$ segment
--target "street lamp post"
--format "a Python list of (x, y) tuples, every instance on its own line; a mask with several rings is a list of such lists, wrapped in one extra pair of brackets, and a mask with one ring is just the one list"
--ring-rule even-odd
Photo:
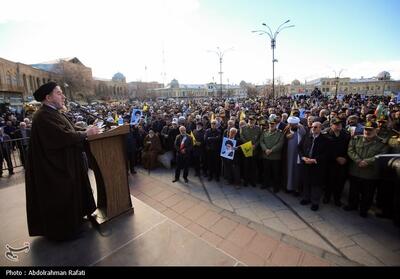
[(275, 32), (276, 33), (273, 33), (270, 27), (264, 23), (261, 24), (269, 29), (267, 30), (256, 30), (251, 32), (261, 35), (267, 34), (270, 38), (271, 42), (272, 54), (272, 76), (273, 74), (272, 81), (272, 97), (275, 98), (275, 88), (274, 69), (274, 63), (279, 61), (274, 57), (274, 50), (276, 46), (276, 38), (279, 33), (284, 29), (294, 27), (295, 25), (284, 26), (291, 20), (287, 20), (279, 26)]
[(335, 74), (336, 84), (335, 95), (335, 99), (337, 99), (337, 95), (339, 82), (340, 74), (342, 73), (343, 69), (341, 69), (337, 75), (335, 70), (334, 72)]
[(217, 51), (213, 51), (209, 50), (208, 52), (213, 52), (217, 54), (219, 58), (220, 68), (220, 73), (219, 71), (220, 77), (220, 97), (222, 98), (223, 93), (222, 84), (222, 76), (223, 72), (222, 71), (222, 67), (223, 57), (226, 52), (233, 50), (233, 48), (230, 48), (223, 51), (221, 51), (219, 47), (217, 47)]

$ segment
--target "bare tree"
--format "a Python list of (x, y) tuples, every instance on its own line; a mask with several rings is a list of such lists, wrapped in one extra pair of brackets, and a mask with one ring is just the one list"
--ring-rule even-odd
[(59, 60), (59, 63), (55, 64), (52, 71), (62, 76), (63, 85), (67, 98), (74, 100), (85, 101), (90, 102), (93, 98), (93, 89), (92, 78), (90, 70), (85, 68), (80, 65)]

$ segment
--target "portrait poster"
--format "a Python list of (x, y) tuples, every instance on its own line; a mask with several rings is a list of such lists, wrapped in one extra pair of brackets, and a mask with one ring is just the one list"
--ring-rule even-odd
[(224, 137), (223, 140), (223, 142), (221, 148), (220, 156), (225, 158), (228, 159), (233, 160), (235, 151), (236, 144), (236, 140), (227, 138), (228, 137)]
[(137, 125), (142, 117), (142, 110), (138, 109), (133, 109), (131, 117), (131, 121), (130, 124), (133, 125)]

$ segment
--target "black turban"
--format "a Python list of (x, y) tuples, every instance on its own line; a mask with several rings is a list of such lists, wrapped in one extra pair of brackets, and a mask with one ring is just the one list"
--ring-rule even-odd
[(227, 141), (226, 139), (225, 145), (228, 145), (233, 146), (233, 142), (232, 141), (228, 139)]
[(58, 84), (55, 82), (53, 82), (51, 81), (41, 86), (35, 91), (33, 95), (36, 101), (42, 102), (45, 99), (46, 95), (50, 94)]

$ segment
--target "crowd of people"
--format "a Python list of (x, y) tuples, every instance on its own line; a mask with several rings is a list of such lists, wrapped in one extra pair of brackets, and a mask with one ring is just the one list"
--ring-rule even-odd
[[(377, 215), (381, 217), (392, 217), (399, 205), (399, 201), (394, 200), (396, 188), (394, 184), (381, 175), (376, 165), (375, 155), (400, 153), (400, 105), (394, 97), (378, 96), (347, 95), (340, 99), (324, 97), (320, 94), (309, 96), (283, 97), (274, 99), (265, 97), (240, 99), (221, 98), (176, 100), (172, 99), (137, 101), (130, 103), (93, 104), (73, 109), (65, 109), (65, 115), (77, 126), (84, 128), (97, 123), (101, 119), (114, 125), (122, 118), (125, 123), (130, 123), (133, 109), (142, 109), (142, 115), (137, 124), (131, 125), (130, 132), (126, 137), (127, 147), (128, 169), (131, 174), (136, 174), (135, 166), (140, 165), (149, 170), (162, 166), (160, 158), (167, 158), (167, 164), (176, 167), (173, 182), (179, 181), (182, 169), (184, 182), (189, 183), (189, 174), (218, 182), (223, 178), (235, 188), (252, 187), (270, 188), (275, 193), (281, 191), (295, 195), (303, 206), (309, 205), (314, 211), (319, 209), (321, 202), (325, 204), (332, 202), (337, 206), (342, 206), (345, 182), (349, 181), (349, 191), (344, 210), (358, 210), (361, 217), (367, 217), (369, 210), (374, 203), (380, 210)], [(8, 114), (1, 120), (0, 139), (8, 135), (12, 139), (29, 136), (30, 119), (17, 120), (14, 114)], [(231, 150), (235, 140), (234, 153), (232, 158), (220, 156), (223, 138)], [(246, 157), (240, 145), (251, 142), (252, 155)], [(13, 166), (7, 165), (11, 175)], [(22, 147), (26, 151), (27, 145)]]
[[(5, 166), (0, 169), (0, 177), (3, 176), (3, 170), (8, 169), (9, 175), (13, 175), (15, 165), (25, 165), (26, 155), (30, 134), (31, 120), (28, 116), (24, 118), (22, 114), (9, 111), (5, 111), (0, 117), (0, 161), (2, 166)], [(18, 156), (15, 156), (15, 153), (18, 153)]]
[[(275, 193), (281, 191), (297, 196), (301, 205), (310, 205), (312, 210), (318, 210), (321, 202), (326, 204), (332, 201), (337, 206), (342, 206), (344, 186), (347, 180), (350, 184), (347, 203), (343, 208), (347, 210), (358, 210), (361, 217), (366, 217), (374, 202), (381, 210), (377, 215), (383, 217), (391, 217), (397, 202), (393, 201), (394, 191), (398, 191), (394, 185), (379, 173), (374, 157), (381, 154), (400, 153), (400, 105), (394, 97), (378, 96), (346, 95), (341, 99), (330, 99), (321, 95), (310, 96), (282, 97), (275, 99), (266, 98), (228, 99), (224, 98), (204, 99), (137, 101), (131, 104), (92, 105), (85, 108), (91, 114), (70, 112), (70, 117), (80, 125), (90, 125), (96, 122), (97, 117), (113, 122), (122, 117), (126, 123), (130, 123), (132, 109), (143, 109), (142, 117), (137, 124), (131, 126), (131, 131), (127, 138), (129, 171), (135, 175), (135, 166), (139, 164), (149, 170), (160, 166), (161, 158), (167, 158), (175, 167), (175, 176), (173, 182), (179, 181), (182, 169), (184, 182), (189, 182), (189, 167), (193, 168), (194, 176), (204, 177), (207, 181), (224, 179), (235, 188), (251, 187), (271, 188)], [(224, 136), (229, 142), (236, 141), (234, 158), (221, 157), (220, 151)], [(243, 149), (239, 146), (251, 141), (253, 156), (244, 156)]]

